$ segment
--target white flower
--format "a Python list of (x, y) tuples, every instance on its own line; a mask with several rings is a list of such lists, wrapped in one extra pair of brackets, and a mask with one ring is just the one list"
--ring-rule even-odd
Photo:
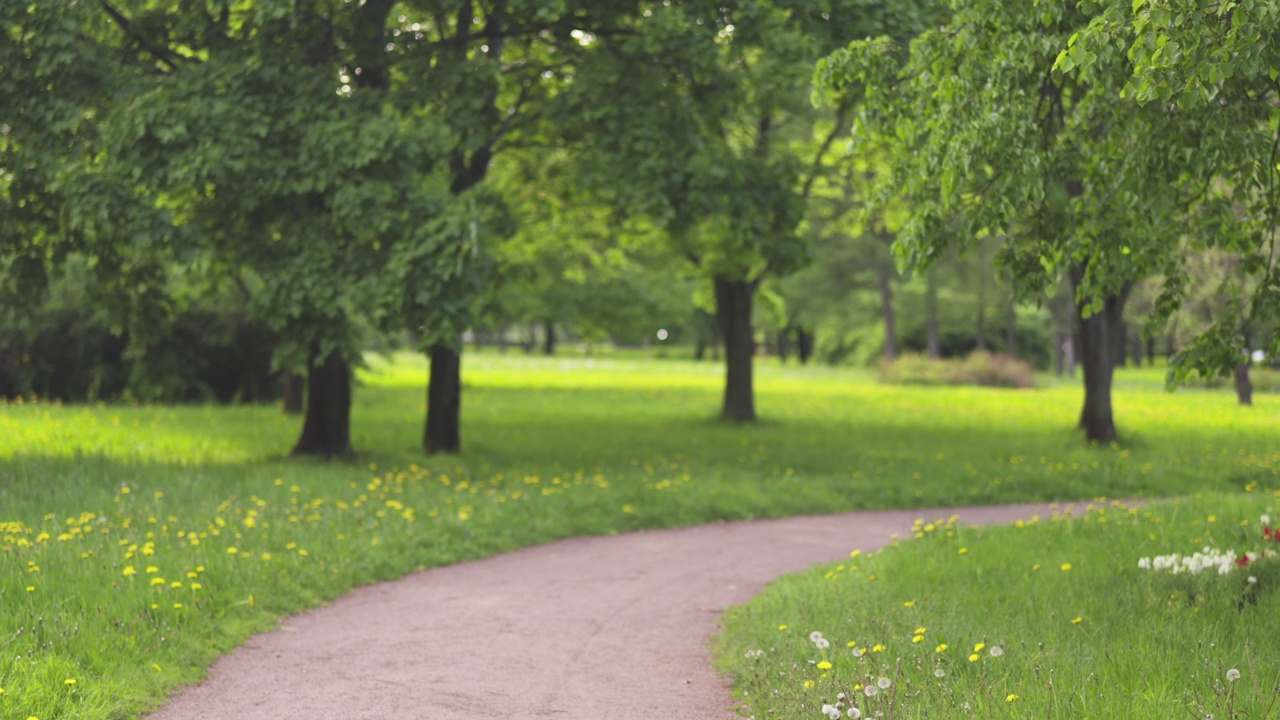
[(877, 680), (877, 686), (881, 689), (886, 689), (891, 688), (892, 682), (888, 677), (882, 677)]
[(819, 637), (815, 642), (816, 647), (819, 649), (826, 649), (830, 647), (829, 641), (825, 638)]
[(999, 657), (1003, 655), (1003, 649), (999, 646), (994, 646), (990, 648), (989, 652), (992, 657)]
[(1269, 515), (1263, 514), (1260, 518), (1260, 522), (1264, 525), (1270, 525), (1271, 519)]
[(1152, 569), (1152, 562), (1150, 558), (1144, 557), (1139, 559), (1138, 564), (1139, 569)]
[(864, 689), (864, 694), (868, 697), (873, 697), (877, 695), (879, 691), (875, 685), (867, 685)]
[(1248, 578), (1248, 582), (1252, 584), (1257, 582), (1257, 578), (1254, 576), (1249, 576)]
[(831, 720), (838, 720), (841, 714), (840, 710), (835, 706), (828, 704), (824, 704), (821, 711)]
[(1228, 682), (1233, 682), (1239, 679), (1241, 675), (1240, 670), (1233, 668), (1226, 671), (1226, 678)]
[(937, 668), (934, 672), (935, 677), (940, 678), (945, 677), (946, 673), (942, 668)]
[(847, 712), (847, 717), (856, 720), (862, 716), (861, 710), (856, 707), (850, 707)]
[(819, 631), (812, 631), (809, 636), (810, 641), (816, 643), (818, 640), (823, 638), (823, 634)]

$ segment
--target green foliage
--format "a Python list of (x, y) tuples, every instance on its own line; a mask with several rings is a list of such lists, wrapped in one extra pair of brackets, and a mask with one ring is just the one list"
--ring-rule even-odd
[[(717, 648), (720, 665), (732, 673), (742, 701), (757, 717), (817, 718), (824, 703), (859, 708), (864, 719), (882, 712), (891, 717), (1084, 717), (1166, 718), (1187, 713), (1196, 717), (1269, 717), (1278, 696), (1280, 652), (1271, 640), (1280, 625), (1273, 608), (1280, 585), (1280, 559), (1274, 558), (1275, 543), (1263, 536), (1258, 516), (1275, 510), (1276, 496), (1250, 485), (1245, 492), (1140, 506), (1118, 502), (1058, 507), (1009, 527), (968, 528), (952, 519), (923, 516), (912, 527), (914, 538), (780, 580), (744, 607), (731, 609)], [(1240, 554), (1265, 550), (1274, 556), (1219, 575), (1215, 566), (1193, 576), (1139, 568), (1139, 559), (1174, 553), (1190, 555), (1207, 546)], [(830, 646), (823, 651), (807, 638), (811, 631), (821, 632)]]
[(910, 353), (880, 364), (880, 382), (909, 385), (967, 385), (1010, 388), (1030, 388), (1035, 386), (1034, 368), (1026, 362), (1012, 356), (976, 351), (963, 358), (932, 360), (922, 355)]

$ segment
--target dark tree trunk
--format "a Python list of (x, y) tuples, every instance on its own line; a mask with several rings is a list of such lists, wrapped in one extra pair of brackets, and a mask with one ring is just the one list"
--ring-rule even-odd
[(807, 364), (812, 357), (815, 349), (815, 333), (800, 326), (797, 330), (797, 345), (798, 357), (802, 365)]
[(1054, 369), (1056, 377), (1062, 377), (1065, 369), (1065, 334), (1060, 327), (1055, 329), (1053, 338), (1054, 346), (1053, 354), (1054, 356)]
[(786, 327), (778, 332), (776, 343), (777, 354), (781, 363), (785, 364), (791, 352), (792, 338), (792, 328)]
[(460, 405), (461, 399), (460, 354), (450, 346), (436, 343), (429, 349), (430, 372), (427, 390), (427, 416), (424, 433), (423, 447), (428, 454), (443, 453), (458, 453), (460, 449)]
[(897, 354), (896, 335), (896, 328), (890, 270), (888, 263), (882, 262), (877, 266), (877, 282), (880, 296), (885, 338), (884, 355), (886, 360), (891, 361), (895, 359)]
[(1239, 363), (1236, 367), (1234, 374), (1235, 385), (1239, 404), (1243, 406), (1251, 406), (1253, 389), (1249, 374), (1249, 361)]
[(284, 376), (283, 403), (283, 412), (287, 414), (300, 414), (303, 410), (303, 383), (302, 378), (292, 371), (285, 371)]
[(987, 346), (986, 331), (986, 293), (988, 278), (986, 267), (987, 262), (984, 244), (980, 241), (978, 245), (977, 265), (978, 271), (977, 300), (976, 345), (977, 350), (986, 350)]
[(718, 324), (725, 343), (726, 371), (726, 384), (721, 419), (738, 422), (754, 422), (756, 418), (752, 380), (753, 364), (753, 334), (751, 322), (753, 297), (755, 290), (754, 282), (718, 278), (714, 280)]
[(928, 358), (936, 360), (941, 358), (938, 320), (938, 292), (935, 267), (931, 265), (926, 274), (926, 290), (927, 334), (926, 341)]
[(1017, 320), (1016, 309), (1016, 298), (1011, 291), (1007, 309), (1006, 328), (1005, 353), (1011, 356), (1017, 356), (1016, 335), (1016, 324)]
[(556, 346), (556, 332), (554, 322), (550, 320), (544, 321), (544, 345), (543, 350), (545, 355), (550, 356), (554, 355)]
[(1109, 317), (1109, 342), (1113, 355), (1113, 367), (1122, 368), (1127, 366), (1128, 325), (1120, 318), (1113, 322)]
[[(1127, 284), (1121, 292), (1105, 297), (1102, 310), (1085, 319), (1083, 312), (1091, 299), (1085, 298), (1077, 303), (1078, 332), (1080, 355), (1083, 367), (1085, 398), (1079, 424), (1085, 431), (1086, 438), (1093, 442), (1108, 443), (1114, 441), (1117, 436), (1114, 420), (1111, 393), (1115, 357), (1114, 344), (1118, 340), (1119, 327), (1122, 322), (1123, 305), (1127, 299), (1131, 286)], [(1084, 275), (1085, 266), (1078, 266), (1071, 271), (1073, 291), (1077, 289)]]
[(1148, 366), (1154, 366), (1155, 362), (1156, 346), (1156, 341), (1154, 335), (1145, 339)]
[(1132, 357), (1132, 361), (1135, 368), (1141, 368), (1143, 365), (1143, 358), (1142, 354), (1143, 346), (1141, 332), (1131, 335), (1130, 349)]
[(321, 365), (316, 365), (313, 359), (307, 378), (307, 393), (304, 424), (301, 436), (291, 453), (296, 456), (348, 457), (354, 454), (350, 441), (350, 416), (352, 392), (352, 374), (348, 364), (337, 350), (330, 352)]

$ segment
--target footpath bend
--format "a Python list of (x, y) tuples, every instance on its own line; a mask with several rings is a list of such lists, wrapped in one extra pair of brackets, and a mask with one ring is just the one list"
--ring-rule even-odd
[(722, 611), (751, 597), (777, 576), (848, 556), (851, 549), (873, 550), (888, 543), (892, 533), (907, 533), (914, 519), (957, 516), (966, 524), (1008, 523), (1047, 510), (1043, 504), (947, 509), (863, 512), (724, 523), (613, 536), (569, 539), (472, 562), (422, 571), (399, 580), (360, 588), (329, 605), (283, 619), (276, 630), (256, 636), (214, 664), (205, 682), (185, 689), (149, 718), (155, 720), (468, 720), (487, 717), (571, 720), (729, 720), (737, 718), (727, 684), (710, 665), (709, 642)]

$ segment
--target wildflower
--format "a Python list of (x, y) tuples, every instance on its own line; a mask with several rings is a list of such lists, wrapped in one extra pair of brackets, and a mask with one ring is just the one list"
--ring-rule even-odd
[(779, 632), (780, 631), (784, 631), (789, 627), (785, 624), (783, 624), (778, 627)]
[(1016, 694), (1011, 693), (1006, 696), (1006, 702), (1012, 703), (1017, 700), (1020, 696)]
[(151, 580), (150, 583), (152, 586), (163, 585), (167, 582), (163, 577), (156, 577)]
[(124, 567), (121, 574), (126, 577), (130, 577), (136, 575), (137, 573), (136, 569), (132, 565)]
[(36, 588), (35, 586), (26, 586), (26, 589), (25, 587), (26, 592), (31, 593), (35, 592)]
[(803, 685), (805, 689), (810, 689), (814, 687), (814, 682), (810, 680), (805, 680), (807, 681), (804, 681)]
[(856, 720), (862, 717), (862, 714), (859, 708), (854, 707), (850, 707), (847, 712), (847, 717)]
[(989, 650), (989, 654), (993, 657), (999, 657), (1003, 655), (1003, 649), (999, 646), (994, 646)]
[(145, 572), (148, 574), (153, 574), (159, 571), (158, 566), (147, 566)]
[(823, 650), (829, 648), (830, 644), (828, 640), (824, 638), (820, 637), (816, 642), (815, 640), (815, 645), (818, 649)]
[(821, 670), (828, 670), (832, 668), (832, 664), (828, 661), (823, 661), (817, 663), (817, 668)]
[(925, 638), (921, 635), (917, 635), (912, 638), (912, 642), (915, 643), (919, 643), (923, 641)]
[(1078, 624), (1082, 622), (1082, 617), (1078, 616), (1072, 620), (1071, 621), (1072, 624)]
[(944, 643), (938, 645), (935, 649), (935, 653), (941, 653), (945, 651), (948, 647), (948, 645)]
[(152, 667), (158, 672), (162, 672), (162, 667), (158, 664), (153, 663)]
[(821, 711), (822, 713), (832, 720), (837, 720), (841, 714), (840, 710), (835, 706), (828, 704), (823, 704)]
[(882, 644), (877, 644), (870, 650), (873, 652), (881, 652), (885, 650), (886, 646)]
[(876, 681), (877, 686), (881, 689), (887, 689), (891, 687), (892, 683), (891, 679), (885, 677), (881, 677)]
[(968, 550), (968, 548), (967, 547), (963, 547), (958, 550), (958, 554), (963, 555), (963, 554), (967, 554)]
[(937, 668), (934, 672), (935, 677), (940, 678), (945, 677), (946, 673), (942, 668)]
[(967, 658), (971, 662), (975, 662), (979, 660), (981, 656), (977, 653), (973, 653)]
[(822, 632), (818, 631), (814, 631), (809, 634), (810, 641), (816, 643), (819, 639), (823, 638)]
[(1254, 584), (1257, 583), (1257, 578), (1254, 576), (1249, 576), (1247, 580), (1250, 584)]
[(68, 678), (64, 680), (64, 684), (70, 687), (76, 685), (77, 681), (73, 678)]
[(979, 642), (975, 644), (973, 651), (976, 653), (980, 652), (986, 647), (984, 642)]
[(867, 685), (863, 690), (864, 694), (868, 697), (873, 697), (878, 694), (879, 690), (875, 685)]
[(1071, 570), (1073, 566), (1069, 563), (1065, 563), (1061, 566), (1061, 570), (1065, 572)]
[(1226, 678), (1228, 682), (1233, 682), (1239, 679), (1241, 675), (1240, 670), (1233, 668), (1226, 671)]
[(914, 607), (915, 605), (915, 600), (910, 600), (903, 603), (904, 607)]
[(927, 629), (926, 627), (919, 627), (915, 629), (914, 634), (917, 635), (924, 635)]

